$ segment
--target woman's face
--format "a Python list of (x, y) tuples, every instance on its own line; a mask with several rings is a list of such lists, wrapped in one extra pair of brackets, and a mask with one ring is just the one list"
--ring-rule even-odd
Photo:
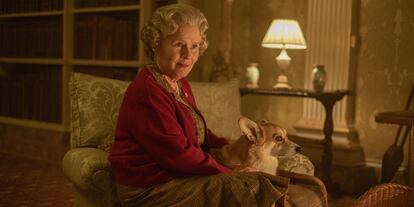
[(199, 48), (202, 40), (199, 29), (196, 26), (184, 25), (177, 30), (174, 34), (166, 36), (165, 38), (161, 39), (160, 44), (155, 48), (154, 55), (154, 60), (160, 70), (162, 74), (166, 75), (173, 80), (178, 80), (187, 76), (193, 67), (199, 56)]

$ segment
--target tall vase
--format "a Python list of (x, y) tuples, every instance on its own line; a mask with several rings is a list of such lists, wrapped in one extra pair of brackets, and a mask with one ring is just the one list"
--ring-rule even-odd
[(259, 75), (260, 75), (258, 67), (257, 68), (258, 64), (256, 63), (250, 63), (247, 68), (246, 71), (246, 87), (249, 88), (258, 88)]
[(316, 65), (313, 67), (312, 74), (312, 79), (313, 87), (315, 91), (320, 92), (324, 90), (324, 88), (326, 81), (326, 72), (324, 68), (324, 65)]

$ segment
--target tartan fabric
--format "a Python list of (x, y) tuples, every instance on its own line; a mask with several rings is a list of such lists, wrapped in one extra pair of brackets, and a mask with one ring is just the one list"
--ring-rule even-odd
[(277, 175), (285, 177), (290, 178), (290, 180), (287, 197), (287, 202), (293, 206), (298, 207), (328, 207), (328, 195), (324, 183), (319, 179), (315, 177), (310, 175), (292, 172), (282, 170), (278, 170)]
[(276, 201), (283, 202), (284, 196), (287, 192), (289, 182), (288, 178), (281, 177), (259, 172), (250, 173), (240, 172), (232, 172), (230, 173), (224, 173), (208, 176), (201, 176), (179, 179), (175, 179), (166, 183), (151, 187), (138, 189), (125, 186), (118, 186), (118, 194), (122, 201), (122, 205), (127, 207), (132, 206), (134, 207), (139, 206), (154, 206), (161, 207), (165, 206), (186, 207), (190, 206), (195, 207), (220, 207), (224, 206), (229, 207), (253, 207), (258, 206), (263, 207), (272, 206)]
[(328, 207), (324, 203), (323, 197), (320, 190), (318, 186), (306, 184), (300, 183), (302, 184), (290, 184), (288, 190), (287, 198), (287, 202), (292, 206), (299, 207), (319, 207), (324, 206)]

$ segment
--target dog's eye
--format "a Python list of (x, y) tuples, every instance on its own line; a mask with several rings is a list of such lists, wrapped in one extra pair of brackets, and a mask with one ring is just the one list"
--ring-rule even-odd
[(275, 141), (280, 142), (284, 141), (283, 140), (283, 137), (279, 135), (274, 135), (273, 137)]

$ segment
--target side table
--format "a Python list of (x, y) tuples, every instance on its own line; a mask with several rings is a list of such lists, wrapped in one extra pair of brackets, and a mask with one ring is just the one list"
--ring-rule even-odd
[(404, 125), (411, 127), (411, 128), (409, 143), (408, 168), (408, 182), (410, 186), (414, 187), (414, 151), (413, 153), (414, 145), (414, 111), (410, 111), (406, 110), (407, 111), (394, 111), (384, 112), (376, 114), (375, 118), (376, 122), (381, 123), (393, 124)]

